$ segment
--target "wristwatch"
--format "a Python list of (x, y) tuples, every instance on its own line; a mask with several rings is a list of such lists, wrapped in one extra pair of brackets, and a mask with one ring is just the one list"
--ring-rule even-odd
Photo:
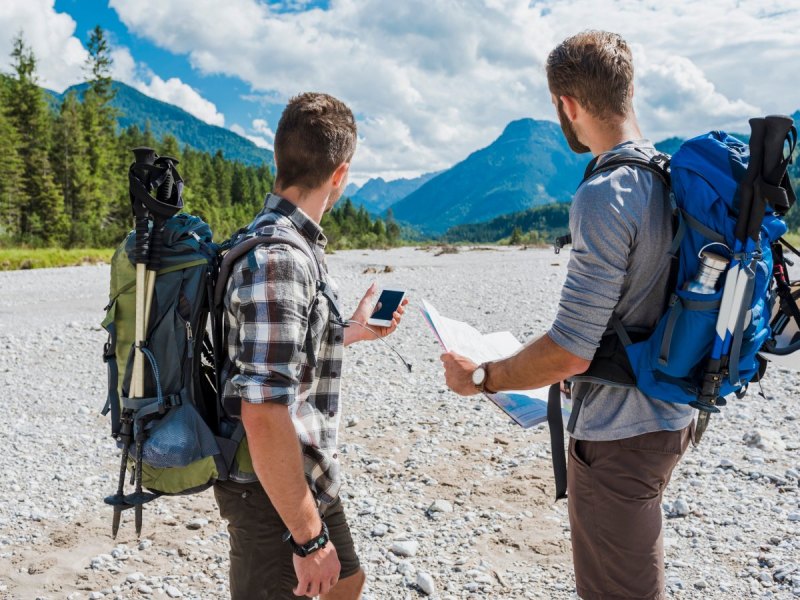
[(305, 544), (297, 544), (291, 536), (291, 532), (287, 530), (283, 537), (284, 542), (288, 541), (290, 544), (294, 553), (301, 557), (305, 557), (325, 547), (329, 541), (329, 532), (326, 524), (323, 520), (322, 525), (322, 529), (320, 533)]
[(488, 363), (483, 363), (474, 370), (471, 377), (473, 383), (481, 393), (494, 393), (486, 388), (486, 382), (488, 378)]

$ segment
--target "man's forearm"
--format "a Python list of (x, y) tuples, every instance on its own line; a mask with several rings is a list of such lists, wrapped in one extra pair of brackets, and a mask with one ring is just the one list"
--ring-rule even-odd
[(242, 419), (247, 435), (249, 449), (257, 477), (296, 542), (304, 543), (320, 533), (321, 522), (315, 501), (307, 484), (304, 473), (302, 452), (287, 406), (275, 404), (253, 404), (242, 402)]
[(493, 391), (535, 389), (552, 384), (584, 372), (591, 363), (567, 351), (557, 344), (547, 335), (543, 336), (527, 344), (516, 353), (504, 359), (492, 362), (488, 370), (488, 377), (485, 387)]

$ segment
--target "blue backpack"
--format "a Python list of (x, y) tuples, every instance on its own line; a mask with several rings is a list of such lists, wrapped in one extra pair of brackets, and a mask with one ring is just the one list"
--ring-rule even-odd
[[(771, 316), (777, 292), (778, 270), (773, 262), (773, 245), (779, 245), (787, 227), (782, 217), (796, 201), (786, 173), (796, 142), (796, 131), (789, 117), (771, 117), (750, 120), (753, 131), (749, 145), (722, 131), (713, 131), (686, 141), (672, 158), (662, 154), (650, 158), (633, 147), (617, 152), (597, 166), (597, 158), (588, 165), (583, 182), (600, 172), (630, 166), (652, 172), (666, 184), (673, 211), (676, 232), (669, 252), (672, 260), (667, 305), (653, 330), (626, 329), (615, 314), (588, 370), (570, 381), (638, 388), (650, 398), (696, 407), (700, 411), (695, 437), (698, 442), (711, 413), (718, 412), (731, 392), (743, 397), (749, 382), (762, 376), (767, 363), (758, 353), (772, 339)], [(549, 416), (558, 499), (566, 496), (566, 466), (558, 389), (551, 389)], [(727, 270), (720, 276), (716, 287), (697, 292), (689, 285), (701, 269), (701, 254), (711, 252), (727, 261)], [(567, 430), (573, 431), (580, 408), (580, 400), (575, 401)], [(571, 240), (567, 236), (556, 241), (556, 250)]]

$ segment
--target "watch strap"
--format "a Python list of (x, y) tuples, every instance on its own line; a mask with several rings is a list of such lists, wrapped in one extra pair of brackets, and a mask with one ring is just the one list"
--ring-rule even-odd
[(290, 531), (287, 530), (283, 537), (283, 541), (288, 541), (290, 544), (294, 553), (301, 557), (305, 557), (325, 547), (329, 541), (329, 531), (326, 523), (322, 520), (322, 527), (320, 533), (304, 544), (297, 544), (291, 535)]

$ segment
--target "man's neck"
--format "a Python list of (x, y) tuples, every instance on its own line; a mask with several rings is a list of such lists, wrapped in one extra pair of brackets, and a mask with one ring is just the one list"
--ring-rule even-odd
[(295, 186), (291, 186), (286, 188), (276, 188), (273, 190), (275, 194), (279, 195), (293, 204), (303, 211), (310, 219), (319, 225), (326, 210), (330, 193), (327, 189), (319, 188), (312, 190), (306, 190)]
[(588, 144), (592, 154), (595, 156), (609, 151), (620, 144), (632, 140), (644, 139), (635, 116), (631, 115), (621, 121), (610, 126), (599, 121), (594, 129)]

